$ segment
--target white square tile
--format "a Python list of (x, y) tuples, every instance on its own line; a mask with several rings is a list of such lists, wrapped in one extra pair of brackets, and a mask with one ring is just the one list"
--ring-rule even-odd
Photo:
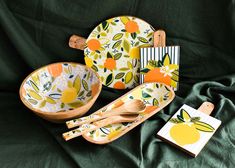
[(180, 148), (188, 153), (193, 156), (196, 157), (209, 140), (215, 132), (220, 125), (221, 121), (217, 119), (203, 113), (187, 105), (183, 105), (173, 116), (160, 130), (157, 134), (160, 138)]

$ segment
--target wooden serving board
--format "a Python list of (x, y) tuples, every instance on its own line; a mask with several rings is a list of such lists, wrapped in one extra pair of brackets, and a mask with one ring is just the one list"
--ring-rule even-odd
[(150, 24), (143, 20), (139, 18), (131, 16), (119, 16), (105, 20), (95, 27), (88, 37), (87, 39), (76, 35), (71, 36), (69, 43), (69, 47), (84, 50), (85, 60), (86, 65), (96, 71), (100, 75), (103, 85), (107, 86), (111, 88), (120, 89), (133, 88), (139, 85), (139, 78), (140, 62), (139, 47), (148, 47), (153, 46), (153, 34), (155, 30)]
[(209, 116), (214, 108), (213, 104), (208, 102), (204, 102), (197, 110), (187, 105), (183, 105), (172, 117), (159, 131), (157, 135), (159, 138), (184, 151), (190, 155), (196, 157), (207, 143), (212, 136), (220, 125), (221, 121), (213, 117)]

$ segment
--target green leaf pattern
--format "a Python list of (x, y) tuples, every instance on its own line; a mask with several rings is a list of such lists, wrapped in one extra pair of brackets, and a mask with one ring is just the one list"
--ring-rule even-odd
[[(127, 16), (123, 16), (119, 17), (115, 17), (102, 22), (93, 30), (87, 39), (87, 42), (92, 39), (98, 39), (100, 43), (101, 47), (97, 50), (93, 51), (87, 46), (84, 50), (84, 55), (92, 59), (94, 63), (92, 67), (100, 76), (105, 86), (113, 87), (116, 82), (122, 82), (125, 86), (125, 88), (132, 88), (139, 84), (139, 61), (136, 61), (136, 64), (131, 66), (133, 59), (130, 54), (133, 47), (138, 47), (147, 45), (152, 46), (153, 44), (153, 34), (154, 30), (151, 25), (140, 19), (132, 17)], [(138, 27), (138, 31), (134, 32), (127, 32), (125, 25), (128, 21), (133, 21), (137, 23)], [(104, 66), (107, 58), (112, 58), (116, 63), (116, 68), (111, 70)], [(122, 77), (119, 75), (121, 70)], [(131, 68), (132, 73), (129, 72)], [(108, 52), (111, 55), (107, 55)]]
[[(97, 83), (99, 79), (96, 75), (92, 74), (93, 72), (87, 69), (81, 68), (81, 66), (76, 64), (70, 63), (65, 63), (61, 65), (63, 66), (61, 75), (56, 77), (51, 77), (49, 71), (45, 68), (40, 69), (31, 75), (26, 81), (22, 87), (25, 92), (25, 94), (22, 90), (22, 95), (27, 104), (36, 109), (40, 109), (42, 111), (55, 112), (59, 111), (63, 111), (81, 106), (82, 105), (91, 99), (92, 93), (91, 89), (91, 85)], [(71, 103), (63, 104), (60, 99), (63, 91), (68, 88), (75, 88), (77, 91), (77, 98)]]
[(204, 132), (214, 132), (215, 129), (209, 124), (205, 122), (201, 121), (201, 118), (197, 116), (193, 117), (190, 116), (188, 112), (184, 109), (182, 109), (181, 108), (179, 116), (178, 114), (177, 117), (178, 118), (172, 118), (171, 117), (170, 122), (175, 124), (182, 123), (186, 123), (193, 124), (194, 127), (198, 130)]
[(122, 38), (123, 37), (123, 33), (116, 33), (118, 34), (114, 35), (113, 40), (116, 41)]

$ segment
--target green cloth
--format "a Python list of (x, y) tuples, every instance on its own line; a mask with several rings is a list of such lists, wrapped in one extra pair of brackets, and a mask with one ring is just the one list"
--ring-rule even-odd
[[(0, 110), (0, 168), (17, 168), (53, 168), (78, 167), (85, 168), (114, 167), (132, 168), (139, 167), (143, 168), (160, 167), (219, 167), (235, 167), (235, 49), (235, 7), (234, 0), (183, 0), (179, 1), (171, 0), (108, 0), (104, 1), (84, 0), (61, 1), (55, 0), (0, 0)], [(144, 19), (157, 29), (164, 29), (167, 34), (167, 45), (181, 45), (180, 76), (180, 87), (173, 102), (163, 110), (119, 139), (107, 145), (94, 145), (81, 138), (77, 138), (68, 142), (62, 140), (61, 133), (67, 130), (64, 124), (56, 124), (50, 123), (37, 117), (21, 103), (18, 94), (19, 87), (24, 78), (33, 70), (49, 63), (61, 61), (72, 61), (84, 63), (82, 51), (75, 50), (68, 47), (68, 40), (71, 34), (77, 34), (86, 37), (97, 24), (106, 19), (121, 15), (132, 15)], [(202, 102), (207, 100), (215, 103), (215, 110), (211, 115), (221, 120), (222, 124), (210, 141), (196, 158), (191, 157), (166, 143), (162, 142), (156, 138), (156, 133), (165, 123), (169, 117), (173, 114), (185, 103), (195, 108), (199, 107)], [(98, 109), (122, 95), (126, 91), (117, 91), (104, 87), (101, 94), (89, 113)]]

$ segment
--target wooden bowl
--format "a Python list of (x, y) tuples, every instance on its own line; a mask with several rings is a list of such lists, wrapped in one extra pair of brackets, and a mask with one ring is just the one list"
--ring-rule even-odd
[(90, 68), (84, 65), (76, 63), (70, 62), (59, 62), (61, 63), (56, 63), (45, 66), (36, 70), (26, 77), (26, 78), (21, 85), (19, 93), (22, 102), (37, 115), (49, 121), (54, 122), (63, 122), (66, 120), (81, 116), (85, 114), (89, 110), (96, 100), (101, 91), (102, 85), (100, 78), (97, 73)]

